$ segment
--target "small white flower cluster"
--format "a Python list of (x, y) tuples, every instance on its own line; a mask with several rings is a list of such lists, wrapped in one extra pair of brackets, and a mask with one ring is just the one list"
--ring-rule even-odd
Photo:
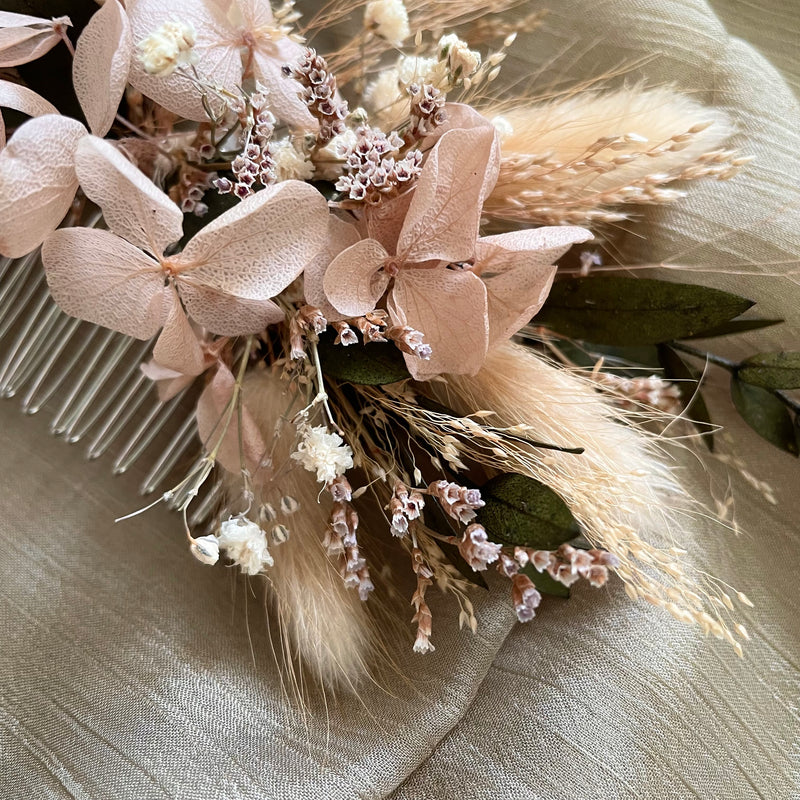
[(296, 148), (289, 137), (272, 142), (270, 149), (273, 164), (273, 168), (278, 182), (289, 180), (295, 180), (306, 181), (311, 179), (314, 175), (315, 170), (314, 165), (310, 160), (306, 159), (305, 155)]
[(468, 80), (481, 67), (481, 57), (479, 52), (470, 49), (468, 44), (455, 34), (450, 34), (441, 38), (438, 43), (439, 53), (439, 63), (445, 67), (447, 80), (450, 86), (454, 86), (460, 82)]
[(411, 35), (408, 14), (402, 0), (370, 0), (365, 7), (364, 24), (366, 28), (396, 47), (401, 47), (404, 41)]
[(265, 532), (254, 522), (243, 516), (237, 516), (221, 523), (218, 540), (219, 546), (231, 560), (240, 566), (242, 572), (249, 575), (256, 575), (266, 567), (270, 567), (274, 564), (273, 559), (269, 551)]
[(345, 473), (349, 469), (353, 467), (353, 453), (351, 449), (338, 434), (329, 432), (325, 426), (304, 426), (301, 430), (301, 440), (291, 458), (299, 462), (307, 471), (316, 472), (318, 482), (326, 484)]
[(196, 40), (196, 31), (191, 23), (176, 21), (167, 21), (137, 44), (139, 58), (144, 67), (145, 71), (157, 77), (165, 77), (171, 75), (179, 65), (196, 63), (197, 55), (193, 50)]
[[(231, 561), (240, 566), (242, 572), (249, 575), (256, 575), (266, 567), (271, 567), (274, 563), (268, 548), (266, 534), (260, 526), (243, 515), (238, 515), (221, 523), (218, 536), (208, 535), (191, 539), (190, 552), (201, 562), (208, 565), (216, 564), (222, 551)], [(273, 531), (273, 541), (278, 544), (287, 539), (288, 533), (284, 526), (274, 526)]]

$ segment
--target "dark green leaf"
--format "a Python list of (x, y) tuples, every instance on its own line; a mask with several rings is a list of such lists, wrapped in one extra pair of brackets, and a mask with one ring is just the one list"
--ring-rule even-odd
[(653, 279), (618, 277), (576, 278), (558, 282), (554, 285), (544, 306), (535, 319), (536, 324), (548, 327), (565, 336), (610, 345), (646, 345), (684, 338), (719, 325), (741, 314), (753, 305), (751, 301), (735, 295), (702, 286), (672, 283)]
[(603, 345), (587, 342), (575, 342), (567, 340), (561, 340), (556, 343), (557, 348), (572, 362), (579, 367), (592, 369), (602, 357), (603, 359), (602, 371), (626, 377), (632, 377), (641, 375), (641, 370), (635, 367), (647, 366), (656, 369), (660, 366), (656, 347), (651, 345), (626, 347)]
[(796, 456), (798, 455), (798, 443), (791, 414), (784, 404), (769, 391), (746, 383), (733, 376), (731, 382), (731, 393), (734, 404), (742, 417), (759, 435), (776, 446)]
[(507, 473), (490, 480), (481, 488), (481, 495), (486, 505), (478, 511), (477, 521), (485, 527), (490, 539), (501, 543), (541, 549), (553, 549), (577, 536), (581, 532), (571, 512), (559, 495), (543, 484), (531, 478), (519, 474)]
[(376, 342), (363, 345), (357, 344), (346, 347), (334, 344), (334, 334), (327, 332), (322, 335), (318, 346), (323, 374), (327, 377), (356, 384), (369, 385), (381, 385), (396, 382), (410, 377), (401, 351), (391, 342)]
[(739, 379), (749, 384), (770, 390), (789, 389), (800, 388), (800, 352), (774, 352), (759, 354), (746, 359), (738, 371)]
[(705, 401), (699, 390), (698, 378), (681, 357), (673, 348), (667, 345), (658, 345), (659, 357), (664, 370), (665, 377), (675, 380), (681, 395), (681, 400), (687, 411), (687, 415), (699, 433), (704, 434), (703, 440), (712, 452), (714, 448), (712, 421)]
[(570, 588), (555, 580), (546, 572), (540, 573), (530, 564), (520, 570), (527, 575), (534, 583), (538, 591), (542, 594), (566, 598), (570, 598)]
[(774, 319), (742, 319), (738, 320), (734, 319), (722, 324), (689, 336), (684, 336), (683, 339), (704, 339), (737, 334), (750, 331), (757, 330), (773, 326), (784, 322), (784, 320)]

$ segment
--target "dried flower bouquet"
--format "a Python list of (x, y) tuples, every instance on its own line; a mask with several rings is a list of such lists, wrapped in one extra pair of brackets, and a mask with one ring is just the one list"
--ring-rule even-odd
[[(746, 420), (774, 444), (797, 454), (796, 401), (787, 391), (800, 387), (799, 353), (759, 354), (737, 365), (685, 343), (777, 322), (737, 318), (753, 304), (742, 298), (703, 287), (605, 274), (597, 246), (638, 205), (679, 201), (689, 180), (731, 178), (748, 160), (724, 146), (731, 129), (724, 114), (664, 88), (571, 92), (547, 103), (492, 90), (516, 33), (534, 31), (539, 15), (521, 15), (516, 0), (479, 4), (415, 0), (333, 0), (304, 24), (290, 0), (274, 10), (267, 0), (104, 0), (72, 47), (68, 17), (47, 19), (0, 11), (0, 104), (32, 117), (16, 127), (0, 154), (0, 253), (18, 258), (39, 247), (51, 294), (66, 313), (142, 340), (153, 339), (152, 358), (141, 367), (165, 402), (195, 381), (203, 384), (195, 415), (205, 454), (167, 497), (180, 497), (189, 551), (204, 564), (230, 561), (251, 577), (263, 574), (288, 645), (326, 684), (355, 681), (368, 669), (377, 630), (365, 608), (372, 593), (397, 594), (386, 552), (404, 549), (415, 583), (410, 594), (418, 654), (435, 649), (429, 590), (434, 586), (458, 599), (460, 626), (477, 629), (470, 596), (489, 567), (503, 576), (519, 621), (530, 622), (545, 593), (565, 596), (577, 580), (599, 588), (616, 572), (632, 600), (643, 599), (741, 649), (747, 631), (735, 620), (735, 604), (748, 598), (693, 568), (671, 537), (704, 511), (687, 500), (663, 454), (672, 445), (664, 429), (689, 418), (711, 447), (713, 431), (691, 364), (709, 361), (731, 371), (734, 402)], [(73, 55), (73, 84), (85, 120), (63, 115), (13, 70), (64, 42)], [(226, 473), (227, 494), (212, 532), (189, 530), (186, 511), (214, 470)], [(306, 44), (321, 31), (350, 26), (341, 46), (324, 57)]]

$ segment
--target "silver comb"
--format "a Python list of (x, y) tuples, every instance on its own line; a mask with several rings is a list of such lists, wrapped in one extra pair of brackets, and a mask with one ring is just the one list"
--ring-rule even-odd
[[(143, 342), (63, 314), (50, 295), (38, 249), (21, 259), (0, 258), (0, 397), (19, 401), (23, 414), (43, 413), (49, 420), (50, 433), (71, 444), (83, 443), (87, 459), (110, 458), (113, 475), (128, 473), (134, 465), (146, 474), (139, 487), (142, 496), (165, 491), (175, 485), (203, 456), (197, 434), (194, 407), (197, 391), (192, 385), (164, 404), (158, 400), (152, 382), (140, 371), (140, 364), (151, 356), (155, 339)], [(222, 482), (214, 481), (190, 508), (189, 523), (194, 529), (212, 521), (222, 493)], [(186, 498), (180, 491), (164, 502), (176, 510)]]

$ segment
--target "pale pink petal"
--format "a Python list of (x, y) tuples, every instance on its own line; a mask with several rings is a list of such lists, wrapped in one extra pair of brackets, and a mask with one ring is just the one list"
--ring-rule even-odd
[[(11, 108), (32, 117), (42, 116), (47, 114), (58, 115), (58, 111), (54, 106), (35, 92), (24, 86), (0, 79), (0, 107)], [(5, 146), (5, 127), (1, 116), (0, 119), (0, 150)]]
[(381, 268), (389, 256), (381, 244), (371, 239), (365, 239), (357, 242), (339, 254), (330, 264), (323, 278), (324, 291), (330, 302), (340, 313), (348, 317), (362, 315), (374, 309), (389, 284), (390, 276)]
[(0, 29), (5, 28), (37, 27), (44, 29), (52, 29), (53, 23), (51, 19), (5, 11), (0, 11)]
[(300, 97), (301, 85), (294, 79), (283, 74), (281, 66), (297, 61), (304, 51), (303, 46), (287, 38), (274, 42), (268, 42), (257, 46), (253, 53), (253, 76), (266, 86), (269, 91), (269, 108), (276, 117), (291, 126), (303, 131), (317, 131), (318, 123)]
[(475, 128), (470, 130), (452, 130), (444, 134), (429, 154), (417, 183), (398, 243), (397, 252), (403, 261), (413, 263), (435, 260), (451, 262), (467, 261), (473, 257), (481, 213), (481, 201), (488, 163), (494, 146), (495, 133), (484, 128)]
[(188, 312), (194, 321), (213, 334), (224, 336), (236, 336), (254, 334), (262, 331), (269, 325), (281, 322), (285, 319), (285, 312), (276, 304), (269, 300), (250, 300), (236, 297), (202, 285), (192, 285), (191, 276), (185, 279), (178, 278), (179, 291)]
[(0, 253), (12, 257), (22, 256), (34, 249), (57, 227), (69, 209), (78, 187), (74, 166), (74, 154), (78, 141), (87, 134), (85, 128), (77, 121), (57, 115), (45, 115), (29, 120), (20, 126), (0, 154)]
[(389, 253), (397, 253), (398, 240), (414, 193), (413, 188), (398, 197), (383, 201), (373, 206), (367, 206), (364, 211), (364, 218), (359, 226), (362, 230), (364, 238), (371, 238), (377, 240)]
[(169, 308), (164, 325), (153, 351), (154, 358), (160, 365), (189, 376), (197, 376), (207, 368), (202, 347), (182, 307), (177, 293), (174, 288), (169, 288), (168, 295)]
[(269, 28), (274, 26), (274, 17), (270, 5), (269, 0), (234, 0), (233, 4), (237, 12), (236, 21), (249, 30), (257, 30), (261, 28)]
[(240, 456), (238, 415), (235, 407), (226, 430), (225, 425), (234, 391), (235, 382), (232, 373), (224, 364), (220, 363), (214, 377), (200, 396), (197, 407), (198, 434), (207, 452), (211, 452), (219, 445), (216, 461), (229, 471), (235, 473), (240, 471), (242, 460), (253, 477), (258, 472), (263, 475), (261, 463), (267, 449), (258, 427), (253, 420), (245, 404), (242, 409), (242, 451)]
[(332, 215), (329, 218), (328, 234), (322, 249), (309, 263), (303, 273), (304, 285), (304, 295), (307, 303), (319, 309), (329, 322), (340, 320), (343, 316), (329, 302), (324, 290), (323, 281), (325, 273), (334, 258), (345, 250), (359, 241), (359, 235), (355, 225), (343, 221)]
[(132, 245), (107, 231), (84, 228), (62, 228), (50, 235), (42, 247), (42, 258), (49, 287), (54, 299), (65, 313), (140, 339), (148, 339), (156, 333), (164, 321), (165, 302), (163, 274), (158, 264)]
[(445, 373), (462, 374), (476, 374), (485, 359), (488, 345), (488, 325), (486, 289), (482, 281), (470, 271), (438, 267), (431, 269), (414, 269), (402, 270), (395, 280), (388, 309), (394, 324), (407, 325), (422, 332), (426, 342), (432, 347), (432, 357), (426, 361), (409, 354), (405, 355), (406, 365), (414, 379), (423, 380)]
[[(193, 24), (196, 35), (196, 43), (193, 50), (197, 57), (196, 68), (200, 77), (213, 85), (235, 92), (242, 83), (242, 61), (239, 48), (242, 36), (229, 22), (222, 7), (211, 0), (137, 0), (126, 4), (135, 46), (164, 23), (175, 19)], [(159, 77), (147, 73), (135, 53), (132, 59), (129, 80), (134, 87), (172, 112), (191, 120), (209, 121), (203, 107), (201, 91), (179, 70), (169, 76)], [(220, 107), (220, 101), (210, 94), (211, 105), (215, 110)]]
[(496, 273), (517, 267), (522, 263), (532, 266), (550, 266), (573, 245), (591, 240), (593, 236), (592, 232), (584, 228), (573, 226), (548, 226), (522, 230), (479, 238), (476, 247), (475, 272), (480, 275), (487, 273)]
[(38, 23), (37, 27), (25, 27), (21, 25), (5, 26), (0, 18), (0, 67), (5, 68), (24, 64), (39, 58), (61, 41), (60, 36), (54, 31), (51, 23), (44, 27), (40, 23), (49, 23), (49, 21), (21, 15), (0, 12), (5, 17), (21, 17), (25, 19), (34, 20)]
[(118, 0), (106, 0), (84, 29), (76, 45), (73, 63), (73, 82), (75, 91), (92, 133), (103, 137), (111, 127), (127, 81), (132, 49), (132, 38), (127, 15)]
[(426, 150), (431, 147), (447, 132), (454, 129), (473, 130), (478, 129), (493, 137), (493, 147), (486, 167), (484, 180), (479, 199), (481, 206), (496, 184), (499, 173), (501, 153), (499, 138), (492, 123), (472, 107), (461, 103), (446, 103), (445, 108), (447, 118), (444, 124), (435, 128), (422, 142), (422, 149)]
[(552, 264), (575, 243), (583, 242), (592, 238), (591, 232), (582, 228), (564, 226), (524, 230), (482, 238), (477, 243), (475, 269), (485, 281), (488, 294), (490, 345), (504, 341), (529, 322), (542, 306), (549, 292), (556, 270)]
[(246, 299), (265, 300), (275, 296), (293, 281), (323, 246), (328, 228), (329, 211), (324, 197), (311, 185), (298, 181), (287, 181), (255, 193), (212, 221), (190, 240), (175, 263), (182, 272), (190, 272), (193, 285), (203, 284), (220, 291)]
[(102, 209), (105, 221), (110, 230), (157, 257), (161, 256), (168, 246), (182, 238), (183, 215), (179, 208), (115, 147), (109, 142), (94, 136), (86, 136), (79, 144), (75, 157), (75, 168), (82, 187), (87, 196)]
[(140, 365), (141, 372), (148, 378), (155, 383), (159, 399), (164, 404), (193, 383), (197, 376), (183, 374), (161, 366), (152, 359)]

